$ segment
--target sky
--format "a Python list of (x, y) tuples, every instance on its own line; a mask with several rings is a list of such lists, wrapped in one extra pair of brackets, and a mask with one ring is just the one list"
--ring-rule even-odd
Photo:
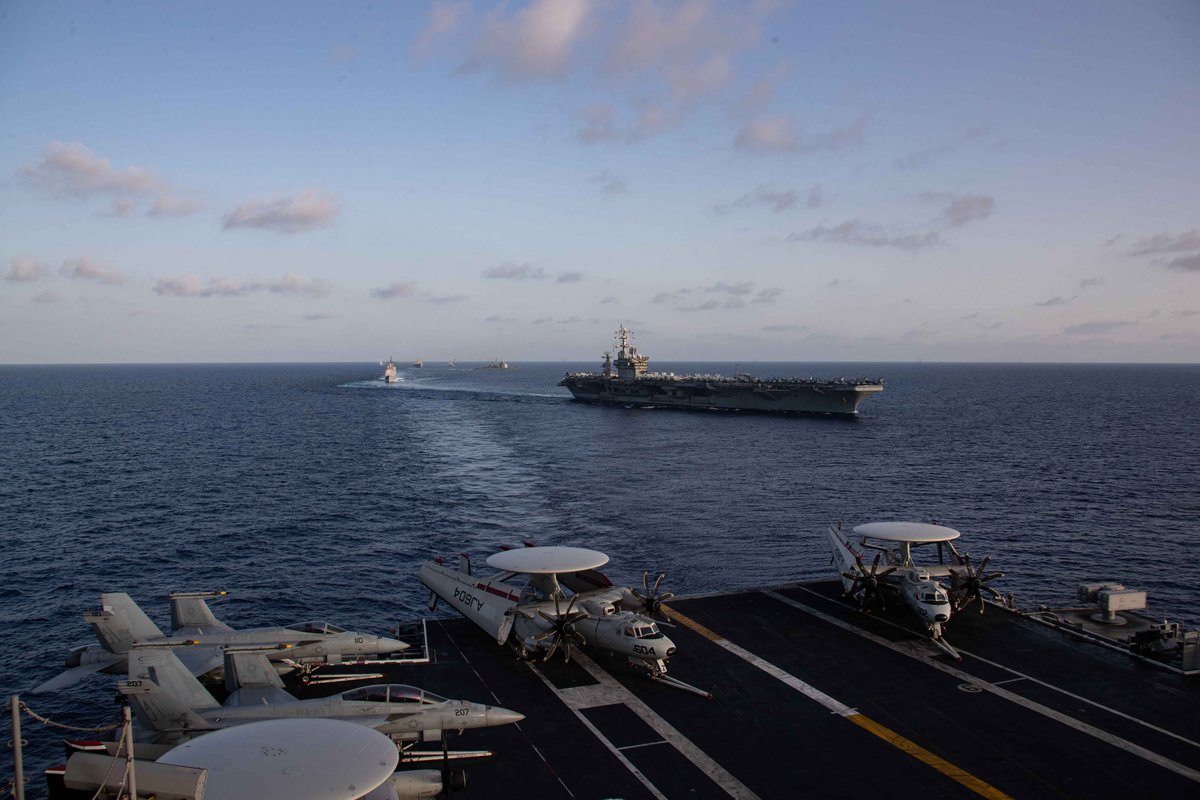
[(341, 362), (412, 359), (597, 361), (623, 322), (654, 360), (1200, 362), (1200, 2), (1173, 1), (855, 2), (585, 0), (321, 3), (0, 2), (0, 363)]

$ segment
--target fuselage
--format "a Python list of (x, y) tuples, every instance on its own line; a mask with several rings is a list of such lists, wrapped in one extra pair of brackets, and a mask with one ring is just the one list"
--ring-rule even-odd
[(510, 640), (527, 652), (532, 653), (549, 646), (546, 639), (537, 639), (553, 627), (538, 611), (554, 617), (570, 608), (572, 612), (586, 612), (587, 616), (573, 623), (571, 627), (585, 642), (637, 660), (659, 663), (674, 654), (676, 645), (658, 629), (657, 623), (643, 616), (623, 609), (628, 590), (614, 587), (583, 592), (557, 600), (540, 598), (527, 588), (506, 582), (504, 573), (491, 578), (473, 575), (433, 562), (426, 562), (421, 566), (420, 579), (430, 590), (503, 644)]

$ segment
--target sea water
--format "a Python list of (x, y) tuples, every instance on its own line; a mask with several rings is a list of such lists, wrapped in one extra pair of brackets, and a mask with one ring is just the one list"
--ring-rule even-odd
[[(169, 591), (221, 589), (231, 593), (216, 613), (237, 628), (318, 618), (377, 633), (425, 612), (426, 593), (415, 578), (421, 560), (467, 552), (479, 557), (523, 541), (599, 548), (613, 559), (605, 571), (617, 582), (640, 585), (643, 571), (666, 572), (665, 589), (687, 594), (834, 577), (822, 530), (835, 521), (934, 520), (962, 531), (961, 549), (1007, 575), (993, 584), (1025, 606), (1069, 604), (1080, 581), (1117, 580), (1149, 592), (1152, 612), (1197, 625), (1200, 501), (1200, 366), (888, 364), (739, 364), (739, 371), (770, 376), (883, 377), (886, 387), (851, 418), (612, 408), (575, 403), (557, 383), (564, 373), (593, 365), (540, 363), (493, 371), (474, 364), (400, 369), (401, 382), (385, 385), (375, 364), (0, 367), (0, 625), (0, 696), (23, 692), (59, 672), (70, 646), (95, 641), (80, 617), (104, 591), (127, 591), (165, 628)], [(113, 677), (97, 676), (58, 694), (26, 697), (34, 709), (61, 720), (88, 723), (111, 718)], [(56, 733), (27, 727), (27, 768), (36, 797), (45, 763), (61, 760)], [(735, 364), (662, 362), (656, 371), (733, 373)]]

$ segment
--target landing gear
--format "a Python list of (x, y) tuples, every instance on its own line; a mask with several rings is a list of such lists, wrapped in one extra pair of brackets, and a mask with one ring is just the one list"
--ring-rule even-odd
[(957, 661), (962, 661), (962, 657), (943, 637), (941, 623), (933, 623), (929, 625), (929, 634), (931, 642)]
[(665, 661), (661, 660), (654, 662), (649, 662), (639, 659), (630, 658), (629, 663), (631, 667), (645, 671), (650, 679), (664, 684), (708, 699), (713, 698), (711, 693), (694, 686), (668, 675)]

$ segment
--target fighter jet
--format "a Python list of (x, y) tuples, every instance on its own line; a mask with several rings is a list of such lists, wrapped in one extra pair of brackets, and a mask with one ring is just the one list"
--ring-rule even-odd
[(272, 651), (271, 658), (294, 666), (315, 663), (337, 663), (346, 657), (377, 656), (400, 652), (409, 646), (400, 640), (350, 631), (325, 621), (313, 621), (284, 626), (235, 630), (215, 618), (206, 601), (208, 597), (223, 596), (225, 591), (171, 594), (172, 635), (165, 635), (126, 593), (105, 593), (101, 595), (101, 611), (84, 613), (83, 620), (93, 627), (100, 644), (76, 648), (68, 655), (65, 672), (33, 689), (34, 693), (54, 691), (96, 672), (125, 673), (129, 650), (146, 645), (180, 647), (180, 659), (194, 675), (202, 675), (221, 666), (224, 647), (252, 647), (290, 644), (291, 648)]
[(154, 647), (131, 650), (128, 655), (129, 680), (118, 685), (118, 690), (127, 697), (146, 738), (155, 743), (175, 743), (210, 731), (259, 720), (299, 717), (337, 719), (368, 726), (399, 741), (428, 741), (440, 738), (443, 732), (502, 725), (521, 721), (525, 715), (507, 709), (445, 698), (419, 688), (402, 684), (384, 684), (361, 687), (323, 698), (300, 700), (285, 691), (278, 675), (262, 652), (229, 650), (224, 653), (226, 687), (232, 693), (222, 706), (186, 668), (172, 650)]

